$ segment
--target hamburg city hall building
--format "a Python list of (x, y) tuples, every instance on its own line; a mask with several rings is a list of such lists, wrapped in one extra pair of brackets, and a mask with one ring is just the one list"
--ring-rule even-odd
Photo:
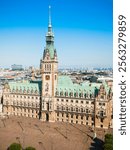
[(44, 121), (53, 122), (66, 122), (76, 124), (80, 124), (97, 127), (98, 128), (103, 128), (107, 129), (113, 127), (113, 105), (112, 107), (113, 97), (112, 86), (111, 81), (105, 81), (101, 83), (96, 83), (84, 82), (79, 84), (72, 81), (70, 76), (66, 75), (58, 75), (58, 55), (56, 50), (54, 46), (54, 35), (52, 30), (51, 17), (49, 13), (49, 18), (48, 31), (46, 35), (46, 45), (44, 50), (42, 59), (40, 61), (40, 68), (41, 80), (37, 80), (33, 79), (31, 81), (21, 82), (10, 82), (5, 84), (3, 92), (2, 109), (5, 114), (13, 116), (22, 116), (26, 117), (37, 118), (44, 122)]

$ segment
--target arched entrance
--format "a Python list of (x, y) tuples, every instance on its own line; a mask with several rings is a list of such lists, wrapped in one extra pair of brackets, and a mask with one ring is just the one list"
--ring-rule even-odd
[(49, 121), (49, 115), (50, 114), (46, 113), (46, 121)]

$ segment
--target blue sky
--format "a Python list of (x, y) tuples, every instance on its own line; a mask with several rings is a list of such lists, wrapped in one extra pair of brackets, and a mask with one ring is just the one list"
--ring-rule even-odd
[(73, 66), (77, 67), (81, 66), (88, 67), (112, 67), (112, 53), (113, 21), (112, 23), (113, 7), (112, 0), (48, 0), (0, 0), (0, 66), (5, 67), (9, 67), (13, 64), (21, 64), (25, 67), (26, 66), (39, 66), (45, 45), (45, 35), (47, 31), (48, 21), (48, 6), (51, 5), (52, 9), (52, 21), (53, 29), (55, 36), (55, 46), (57, 50), (58, 54), (59, 66)]

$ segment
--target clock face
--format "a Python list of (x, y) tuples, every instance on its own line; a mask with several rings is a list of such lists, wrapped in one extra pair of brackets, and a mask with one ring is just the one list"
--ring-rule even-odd
[(50, 76), (48, 75), (45, 76), (46, 80), (50, 80)]

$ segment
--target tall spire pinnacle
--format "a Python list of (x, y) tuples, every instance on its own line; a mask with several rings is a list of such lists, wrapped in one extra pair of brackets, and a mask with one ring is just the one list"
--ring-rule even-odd
[(51, 24), (51, 6), (49, 4), (49, 27), (53, 26)]

